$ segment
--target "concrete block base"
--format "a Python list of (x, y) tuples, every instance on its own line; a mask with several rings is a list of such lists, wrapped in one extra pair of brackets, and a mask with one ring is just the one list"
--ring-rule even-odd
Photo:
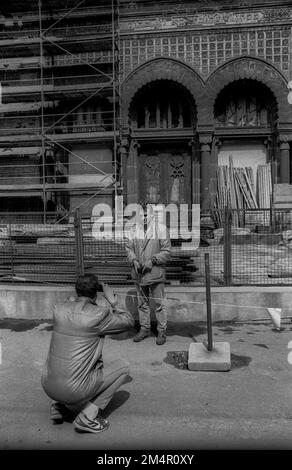
[(227, 371), (231, 369), (231, 365), (230, 344), (226, 342), (214, 342), (212, 351), (208, 351), (206, 344), (200, 343), (192, 343), (189, 348), (188, 363), (188, 369), (195, 371)]

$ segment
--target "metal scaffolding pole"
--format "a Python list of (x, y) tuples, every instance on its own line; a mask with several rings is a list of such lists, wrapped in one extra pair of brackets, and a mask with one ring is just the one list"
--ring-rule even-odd
[[(52, 135), (48, 135), (48, 131), (53, 128), (63, 120), (72, 114), (85, 103), (106, 88), (110, 86), (112, 90), (113, 114), (113, 181), (110, 185), (105, 185), (104, 190), (106, 190), (113, 185), (114, 195), (117, 196), (118, 184), (118, 148), (120, 129), (120, 120), (119, 116), (120, 110), (120, 85), (119, 62), (120, 57), (119, 40), (119, 0), (111, 0), (111, 10), (112, 60), (112, 74), (110, 75), (94, 65), (86, 61), (81, 59), (80, 62), (92, 68), (109, 79), (109, 84), (101, 86), (100, 87), (63, 115), (55, 122), (50, 126), (44, 129), (43, 134), (44, 138), (63, 149), (69, 152), (81, 161), (89, 166), (94, 167), (99, 174), (106, 174), (103, 170), (97, 166), (90, 163), (76, 153), (66, 148), (66, 144), (60, 144)], [(52, 45), (73, 57), (79, 57), (50, 38), (46, 37), (45, 33), (49, 31), (64, 18), (69, 16), (70, 12), (87, 2), (84, 0), (68, 11), (52, 25), (47, 28), (42, 34), (42, 41)], [(75, 208), (76, 209), (82, 206), (95, 196), (91, 196)], [(101, 194), (102, 190), (99, 189), (95, 194)], [(99, 184), (105, 179), (103, 177)]]
[[(34, 134), (34, 140), (38, 142), (40, 158), (36, 165), (39, 170), (37, 183), (33, 180), (34, 176), (23, 174), (18, 177), (20, 182), (7, 189), (16, 194), (23, 190), (23, 195), (38, 191), (38, 196), (43, 198), (43, 219), (47, 222), (49, 194), (53, 193), (56, 197), (54, 202), (58, 203), (59, 193), (62, 202), (62, 193), (70, 194), (70, 187), (75, 194), (91, 192), (89, 199), (83, 200), (81, 206), (103, 191), (112, 197), (118, 195), (120, 174), (119, 149), (121, 131), (120, 126), (121, 97), (120, 88), (120, 63), (119, 0), (113, 0), (105, 3), (101, 12), (99, 5), (89, 15), (87, 22), (93, 23), (95, 27), (90, 30), (89, 45), (74, 36), (75, 20), (70, 18), (70, 14), (86, 4), (86, 0), (82, 0), (50, 20), (46, 12), (46, 2), (38, 0), (37, 9), (34, 14), (35, 20), (38, 24), (35, 45), (35, 52), (38, 68), (39, 79), (27, 79), (27, 85), (32, 87), (31, 103), (37, 95), (40, 102), (37, 107), (39, 111), (34, 117), (30, 113), (34, 104), (28, 110), (28, 115), (23, 117), (23, 128), (28, 130), (27, 134)], [(88, 141), (98, 143), (109, 142), (112, 149), (110, 168), (104, 166), (106, 160), (93, 161), (77, 149), (71, 147), (72, 143), (84, 145)], [(96, 174), (96, 178), (84, 186), (69, 180), (69, 169), (71, 164), (87, 166), (92, 169), (87, 173)], [(88, 66), (91, 70), (77, 76), (69, 73), (68, 63), (79, 66)], [(57, 101), (61, 103), (61, 112), (52, 111), (46, 112), (46, 108), (55, 106)], [(97, 94), (108, 100), (106, 106), (102, 106), (102, 100), (92, 100)], [(47, 61), (47, 57), (57, 56), (63, 53), (59, 62)], [(56, 68), (59, 65), (66, 68), (66, 72), (60, 77)], [(46, 70), (47, 65), (53, 69), (48, 81)], [(56, 159), (57, 148), (62, 149), (63, 154)], [(87, 30), (80, 27), (81, 40)], [(85, 169), (73, 174), (87, 174)], [(64, 29), (58, 26), (65, 19)], [(69, 155), (79, 162), (70, 162)], [(66, 211), (70, 211), (69, 205), (65, 204)], [(8, 131), (13, 130), (13, 120)], [(27, 177), (28, 184), (21, 184)], [(27, 137), (25, 133), (19, 132), (24, 135), (24, 143)], [(93, 47), (94, 55), (89, 54)], [(53, 151), (48, 156), (48, 149)], [(84, 85), (79, 88), (78, 83)], [(60, 189), (64, 183), (64, 190)], [(25, 86), (21, 83), (17, 86)]]
[(116, 50), (115, 46), (116, 42), (115, 33), (115, 20), (116, 22), (115, 13), (115, 0), (111, 0), (112, 14), (112, 67), (113, 87), (112, 92), (113, 90), (113, 119), (114, 141), (113, 153), (114, 167), (114, 176), (115, 182), (114, 189), (115, 199), (117, 195), (117, 185), (116, 181), (117, 171), (117, 146), (116, 131), (117, 127), (116, 118), (116, 66), (115, 62), (116, 58)]
[(114, 161), (114, 171), (115, 183), (114, 190), (115, 202), (118, 194), (118, 155), (120, 136), (120, 111), (121, 107), (120, 98), (120, 45), (119, 22), (119, 0), (112, 0), (112, 42), (113, 60), (112, 64), (113, 78), (113, 103), (114, 125), (114, 149), (113, 153)]
[(44, 104), (45, 100), (44, 91), (44, 82), (43, 59), (43, 51), (42, 28), (42, 0), (38, 0), (39, 22), (40, 56), (40, 71), (41, 93), (41, 137), (42, 159), (42, 172), (43, 194), (44, 220), (44, 223), (46, 223), (46, 204), (47, 200), (46, 189), (46, 171), (45, 152), (45, 148), (44, 127), (45, 123), (44, 122)]

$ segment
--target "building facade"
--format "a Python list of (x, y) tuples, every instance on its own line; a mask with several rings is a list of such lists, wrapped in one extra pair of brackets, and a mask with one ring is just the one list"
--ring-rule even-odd
[(81, 206), (84, 213), (90, 213), (97, 201), (113, 203), (115, 194), (123, 194), (126, 202), (176, 203), (200, 203), (204, 211), (212, 208), (215, 200), (217, 166), (227, 164), (230, 154), (236, 166), (251, 167), (255, 173), (259, 164), (273, 163), (273, 182), (291, 184), (292, 107), (287, 100), (288, 90), (287, 85), (292, 76), (292, 6), (290, 1), (250, 0), (229, 2), (224, 0), (163, 1), (157, 2), (142, 0), (113, 2), (111, 8), (95, 1), (86, 0), (80, 7), (73, 1), (29, 2), (18, 0), (1, 10), (0, 79), (2, 86), (2, 108), (0, 116), (0, 157), (1, 161), (0, 210), (30, 210), (67, 211)]

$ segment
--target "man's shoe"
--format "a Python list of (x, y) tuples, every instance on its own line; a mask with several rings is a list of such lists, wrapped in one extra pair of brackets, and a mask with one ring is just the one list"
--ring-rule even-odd
[(166, 334), (164, 333), (158, 333), (157, 340), (156, 338), (156, 343), (157, 345), (161, 345), (165, 344), (166, 340)]
[(109, 422), (100, 416), (92, 420), (88, 418), (85, 414), (81, 412), (76, 418), (73, 423), (76, 431), (80, 432), (97, 433), (102, 432), (108, 429), (109, 427)]
[(143, 329), (142, 328), (139, 332), (133, 339), (134, 342), (139, 342), (150, 336), (150, 331)]

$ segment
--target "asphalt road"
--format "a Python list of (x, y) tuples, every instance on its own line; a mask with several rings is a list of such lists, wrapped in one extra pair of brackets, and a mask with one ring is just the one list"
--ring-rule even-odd
[(273, 331), (270, 324), (221, 324), (214, 327), (214, 341), (230, 341), (232, 356), (232, 368), (230, 372), (194, 372), (179, 368), (171, 362), (176, 355), (170, 352), (187, 351), (192, 341), (202, 341), (206, 338), (205, 325), (171, 325), (167, 342), (163, 347), (156, 346), (154, 335), (138, 344), (132, 342), (134, 331), (107, 339), (104, 351), (105, 362), (121, 357), (130, 363), (132, 380), (123, 386), (109, 405), (106, 413), (110, 422), (110, 429), (98, 435), (77, 434), (69, 422), (55, 427), (49, 420), (49, 400), (43, 392), (40, 382), (41, 373), (48, 349), (51, 327), (49, 323), (14, 320), (0, 320), (0, 341), (2, 345), (2, 363), (0, 367), (0, 396), (1, 400), (0, 449), (172, 449), (264, 449), (292, 449), (292, 366), (288, 362), (288, 344), (292, 339), (291, 323), (285, 324), (281, 332)]

